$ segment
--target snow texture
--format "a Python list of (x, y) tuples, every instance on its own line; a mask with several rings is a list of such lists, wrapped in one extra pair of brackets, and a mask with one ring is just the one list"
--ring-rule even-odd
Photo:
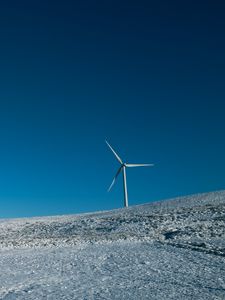
[(50, 299), (54, 300), (73, 299), (154, 299), (225, 299), (225, 191), (210, 193), (184, 197), (111, 211), (88, 214), (48, 217), (0, 220), (0, 298), (5, 300), (14, 299)]

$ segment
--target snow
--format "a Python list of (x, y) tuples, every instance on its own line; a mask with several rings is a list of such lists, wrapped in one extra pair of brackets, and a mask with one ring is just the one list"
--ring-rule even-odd
[(111, 211), (80, 215), (0, 220), (0, 299), (53, 299), (189, 299), (225, 299), (225, 191), (195, 195)]

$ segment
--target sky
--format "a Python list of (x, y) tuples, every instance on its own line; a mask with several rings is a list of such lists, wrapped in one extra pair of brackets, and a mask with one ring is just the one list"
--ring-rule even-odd
[(70, 214), (119, 208), (123, 206), (123, 196), (122, 175), (109, 194), (107, 190), (119, 166), (116, 160), (105, 143), (106, 138), (126, 163), (154, 163), (155, 167), (128, 169), (127, 174), (129, 205), (135, 205), (185, 195), (225, 189), (225, 1), (115, 1), (42, 1), (9, 1), (0, 2), (0, 218)]

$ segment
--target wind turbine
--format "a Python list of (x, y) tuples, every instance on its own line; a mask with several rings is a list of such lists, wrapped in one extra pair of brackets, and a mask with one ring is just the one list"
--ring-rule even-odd
[(114, 184), (117, 178), (121, 171), (123, 172), (123, 176), (124, 192), (124, 207), (128, 207), (128, 196), (127, 189), (126, 172), (126, 168), (129, 167), (144, 167), (153, 166), (153, 164), (130, 164), (124, 163), (115, 151), (107, 141), (105, 141), (106, 143), (113, 153), (117, 160), (120, 164), (120, 166), (108, 190), (108, 192), (110, 191)]

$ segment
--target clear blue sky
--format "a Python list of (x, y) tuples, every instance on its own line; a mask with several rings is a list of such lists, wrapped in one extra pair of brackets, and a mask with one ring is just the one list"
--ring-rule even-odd
[(216, 190), (225, 188), (225, 21), (225, 1), (39, 1), (8, 1), (0, 2), (0, 193), (0, 218), (11, 217), (63, 214), (118, 208), (123, 205), (122, 182), (121, 176), (110, 194), (106, 192), (118, 167), (118, 163), (104, 142), (106, 137), (126, 162), (155, 163), (155, 168), (129, 169), (127, 174), (129, 199), (131, 205), (188, 194)]

